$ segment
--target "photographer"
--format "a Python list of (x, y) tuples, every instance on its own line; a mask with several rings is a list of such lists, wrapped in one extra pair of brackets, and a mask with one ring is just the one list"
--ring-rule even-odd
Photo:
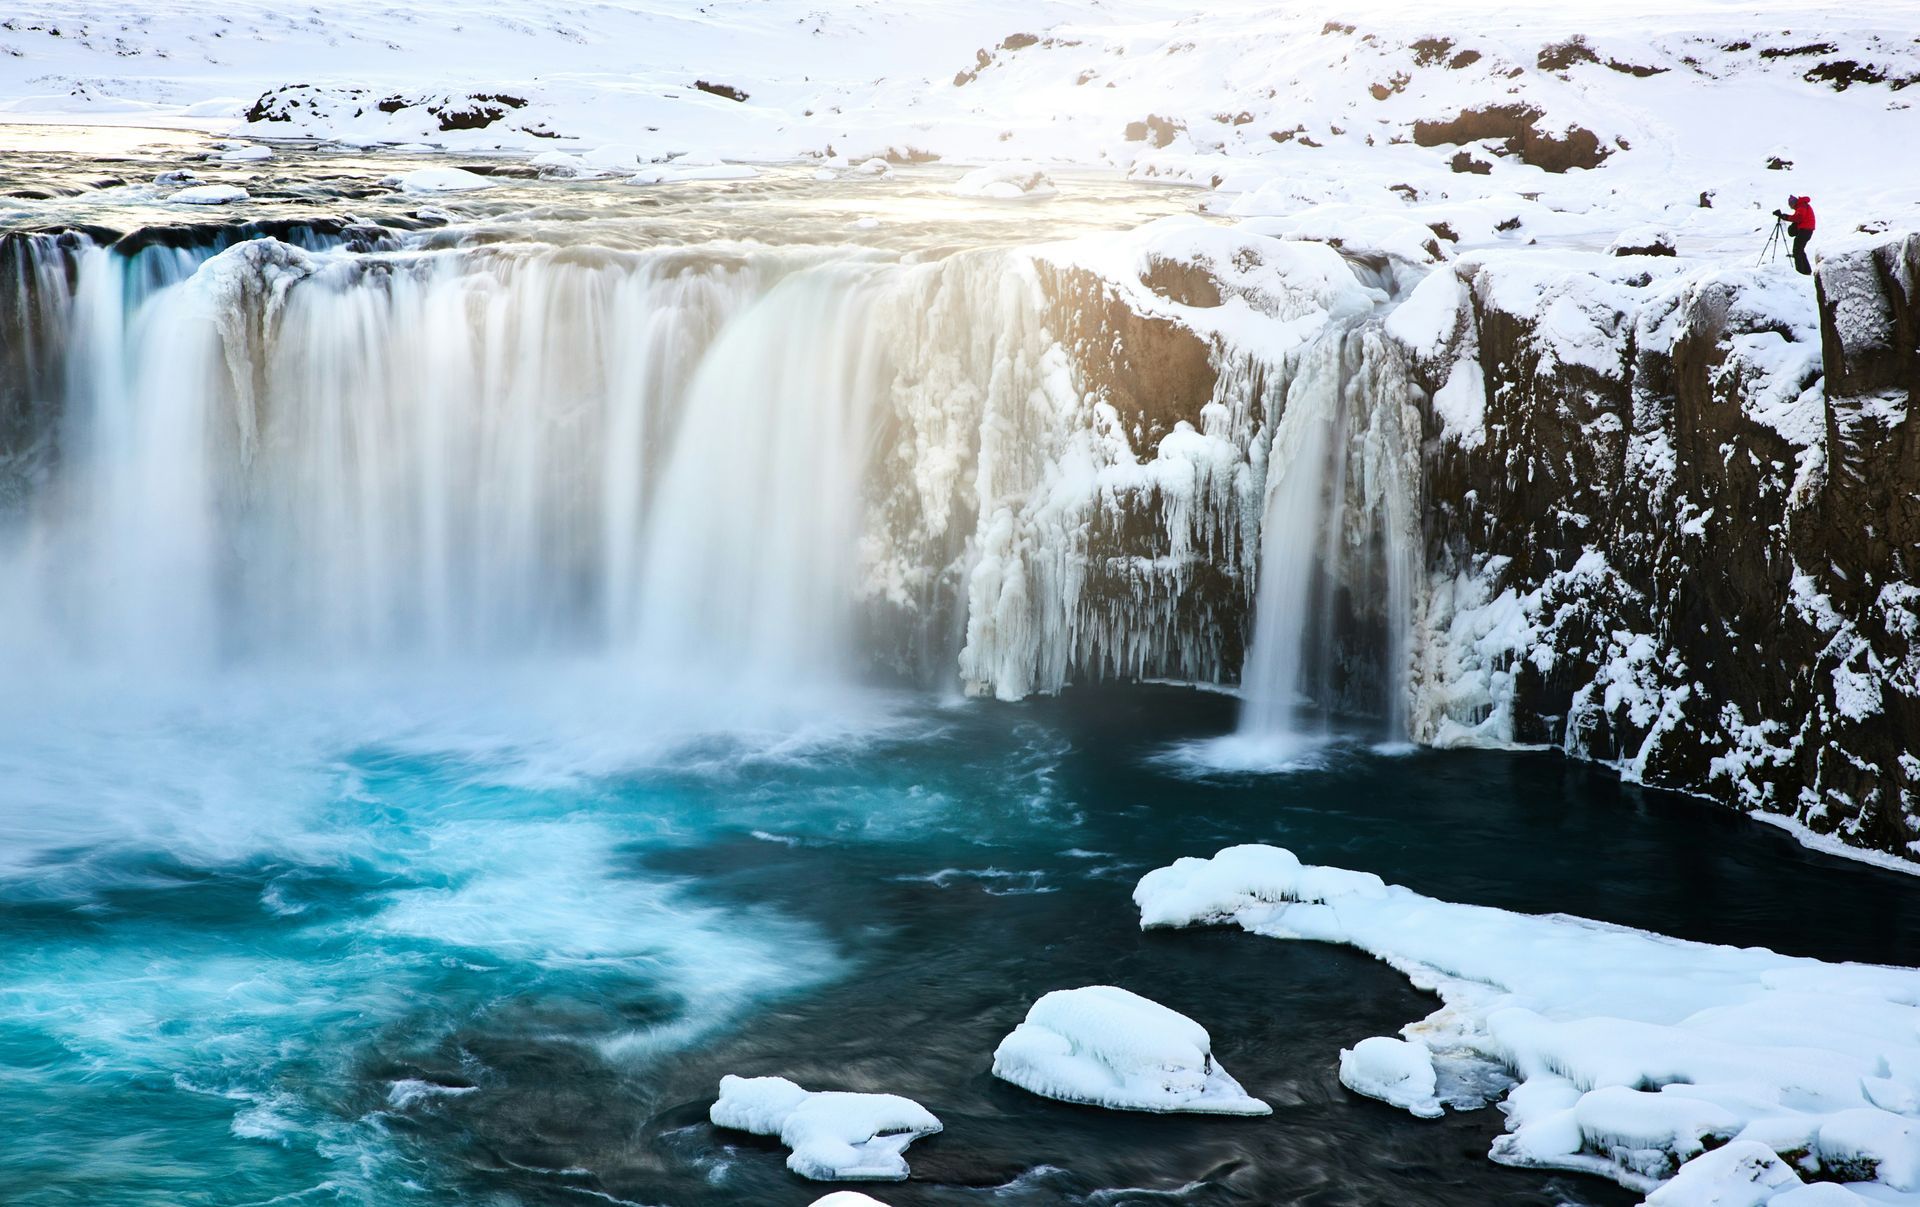
[(1788, 211), (1773, 210), (1776, 219), (1789, 223), (1788, 230), (1792, 237), (1792, 254), (1797, 271), (1803, 275), (1811, 275), (1812, 270), (1806, 252), (1807, 245), (1815, 229), (1816, 221), (1809, 197), (1790, 195), (1787, 202)]

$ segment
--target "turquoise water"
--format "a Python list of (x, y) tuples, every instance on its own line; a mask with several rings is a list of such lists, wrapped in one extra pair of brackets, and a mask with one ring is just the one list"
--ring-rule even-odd
[[(905, 1092), (943, 1116), (947, 1132), (910, 1150), (915, 1181), (879, 1192), (891, 1204), (999, 1202), (1385, 1203), (1624, 1203), (1634, 1198), (1596, 1181), (1499, 1169), (1484, 1160), (1496, 1113), (1422, 1123), (1346, 1093), (1333, 1076), (1338, 1048), (1426, 1013), (1419, 993), (1356, 952), (1214, 932), (1141, 935), (1128, 893), (1148, 867), (1238, 841), (1280, 841), (1312, 860), (1370, 869), (1438, 896), (1530, 910), (1567, 910), (1683, 935), (1833, 958), (1899, 960), (1920, 927), (1907, 878), (1825, 858), (1708, 805), (1633, 789), (1549, 755), (1381, 753), (1337, 742), (1286, 773), (1206, 777), (1167, 754), (1232, 726), (1231, 700), (1177, 688), (1087, 692), (1019, 707), (862, 690), (742, 705), (577, 664), (384, 677), (261, 675), (167, 684), (46, 682), (9, 695), (0, 742), (0, 1119), (0, 1201), (8, 1204), (807, 1203), (821, 1191), (786, 1174), (779, 1148), (708, 1128), (703, 1115), (722, 1073), (783, 1074), (810, 1086)], [(1041, 991), (1101, 981), (1144, 991), (1210, 1026), (1224, 1063), (1277, 1110), (1265, 1121), (1131, 1117), (1037, 1100), (986, 1076), (992, 1047)]]

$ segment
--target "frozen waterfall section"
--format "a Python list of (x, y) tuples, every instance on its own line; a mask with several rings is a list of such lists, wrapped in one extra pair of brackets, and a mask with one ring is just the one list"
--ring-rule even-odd
[(20, 337), (0, 389), (0, 603), (11, 660), (65, 656), (188, 674), (252, 659), (457, 658), (538, 650), (626, 658), (638, 673), (774, 687), (838, 682), (880, 668), (1009, 700), (1102, 676), (1232, 682), (1248, 667), (1250, 728), (1285, 730), (1295, 700), (1397, 716), (1410, 576), (1398, 570), (1413, 521), (1405, 382), (1373, 319), (1398, 288), (1390, 261), (1192, 220), (1168, 220), (1128, 233), (925, 260), (860, 249), (717, 244), (637, 250), (433, 239), (337, 221), (143, 232), (106, 246), (78, 233), (0, 239), (0, 321)]

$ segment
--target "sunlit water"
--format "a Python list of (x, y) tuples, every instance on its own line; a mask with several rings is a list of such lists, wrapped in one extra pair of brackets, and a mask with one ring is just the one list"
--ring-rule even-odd
[[(598, 579), (596, 600), (635, 600), (638, 633), (610, 632), (597, 611), (516, 610), (509, 572), (481, 600), (490, 641), (418, 641), (426, 621), (376, 634), (324, 631), (367, 601), (424, 608), (423, 594), (383, 578), (417, 569), (405, 553), (353, 562), (377, 528), (267, 527), (285, 571), (191, 596), (190, 568), (233, 551), (216, 522), (185, 555), (178, 526), (156, 523), (144, 496), (123, 498), (102, 579), (65, 577), (67, 548), (95, 556), (87, 516), (50, 523), (22, 562), (62, 588), (46, 596), (136, 620), (127, 642), (56, 649), (29, 636), (75, 617), (22, 607), (0, 642), (0, 1201), (9, 1207), (188, 1204), (807, 1204), (773, 1145), (711, 1128), (704, 1120), (723, 1073), (780, 1074), (810, 1086), (908, 1094), (938, 1113), (947, 1130), (909, 1152), (914, 1179), (878, 1192), (890, 1204), (1629, 1203), (1603, 1183), (1490, 1165), (1497, 1112), (1426, 1123), (1352, 1096), (1337, 1085), (1336, 1054), (1366, 1035), (1389, 1033), (1431, 1008), (1401, 977), (1355, 952), (1224, 932), (1139, 933), (1131, 885), (1144, 870), (1244, 840), (1291, 845), (1305, 860), (1369, 869), (1429, 894), (1526, 910), (1565, 910), (1690, 937), (1802, 954), (1897, 962), (1919, 932), (1910, 880), (1837, 862), (1697, 803), (1620, 786), (1548, 755), (1432, 754), (1371, 745), (1334, 727), (1280, 753), (1235, 729), (1233, 698), (1173, 687), (1074, 691), (1020, 706), (961, 701), (944, 692), (881, 688), (845, 672), (831, 600), (766, 618), (718, 589), (765, 572), (762, 597), (809, 577), (741, 560), (751, 539), (691, 505), (661, 522), (686, 540), (651, 544)], [(743, 186), (626, 190), (615, 183), (509, 185), (433, 204), (459, 219), (422, 238), (468, 247), (510, 237), (655, 250), (663, 240), (859, 244), (849, 263), (931, 257), (1146, 219), (1187, 204), (1174, 192), (1092, 181), (1045, 206), (963, 211), (933, 169), (822, 190), (798, 168)], [(993, 1047), (1038, 994), (1090, 982), (1122, 984), (1192, 1015), (1211, 1029), (1226, 1066), (1277, 1109), (1271, 1119), (1118, 1115), (1034, 1098), (992, 1079)], [(175, 151), (116, 162), (63, 158), (35, 144), (0, 162), (4, 183), (57, 194), (9, 200), (8, 225), (85, 222), (124, 231), (166, 215), (136, 185), (99, 183), (171, 167)], [(391, 223), (444, 222), (374, 184), (396, 164), (316, 151), (244, 176), (261, 200), (231, 217), (340, 212)], [(357, 594), (326, 597), (291, 589), (325, 556)], [(719, 583), (707, 605), (640, 606), (662, 584)], [(544, 567), (540, 534), (444, 546), (463, 554), (509, 549)], [(859, 395), (858, 384), (780, 396), (810, 415)], [(702, 411), (719, 445), (738, 393), (721, 380)], [(699, 468), (661, 467), (667, 498), (696, 500)]]

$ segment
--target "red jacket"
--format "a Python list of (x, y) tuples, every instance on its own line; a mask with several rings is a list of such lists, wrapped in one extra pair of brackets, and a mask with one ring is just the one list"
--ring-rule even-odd
[(1798, 197), (1793, 199), (1791, 224), (1794, 230), (1810, 232), (1815, 231), (1816, 221), (1809, 197)]

